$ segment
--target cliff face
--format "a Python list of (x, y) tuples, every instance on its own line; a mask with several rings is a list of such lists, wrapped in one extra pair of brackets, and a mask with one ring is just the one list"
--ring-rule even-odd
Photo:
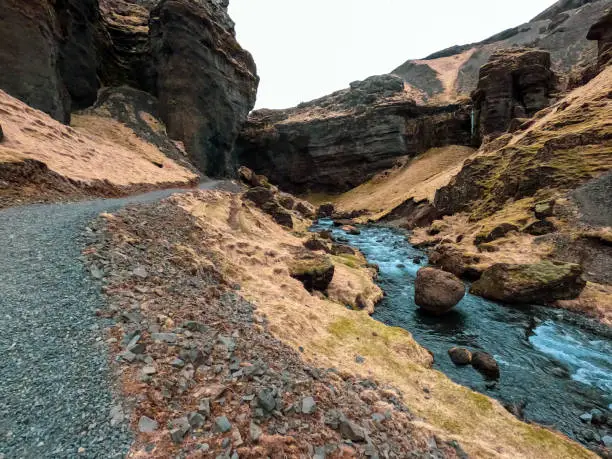
[(399, 157), (414, 156), (430, 148), (452, 144), (467, 145), (471, 144), (470, 106), (459, 104), (444, 106), (419, 106), (405, 96), (402, 81), (390, 75), (352, 83), (350, 88), (287, 110), (260, 110), (252, 113), (237, 143), (238, 158), (241, 163), (267, 176), (284, 189), (301, 192), (308, 191), (345, 191), (362, 183), (379, 171), (392, 167)]
[(522, 47), (538, 48), (550, 52), (552, 70), (558, 73), (566, 73), (579, 63), (595, 61), (597, 54), (597, 45), (586, 38), (585, 34), (588, 29), (612, 4), (612, 0), (560, 0), (528, 23), (504, 31), (481, 42), (451, 47), (419, 60), (410, 60), (395, 69), (391, 73), (401, 77), (412, 91), (423, 101), (452, 101), (459, 97), (468, 95), (475, 89), (479, 79), (479, 70), (497, 51), (517, 46)]
[(234, 173), (236, 162), (233, 149), (238, 132), (254, 104), (258, 82), (255, 65), (249, 53), (243, 50), (236, 40), (232, 21), (226, 12), (227, 2), (215, 0), (54, 0), (34, 0), (26, 2), (8, 0), (0, 4), (0, 88), (60, 121), (68, 124), (72, 110), (85, 108), (95, 104), (99, 88), (125, 85), (147, 92), (159, 99), (159, 116), (167, 124), (169, 134), (173, 139), (183, 141), (194, 164), (209, 175), (230, 175)]
[(182, 139), (195, 164), (209, 175), (218, 176), (235, 169), (236, 162), (231, 152), (242, 125), (255, 103), (258, 81), (255, 64), (249, 53), (240, 48), (231, 29), (223, 27), (230, 24), (227, 14), (221, 6), (207, 2), (194, 3), (184, 0), (167, 0), (161, 2), (152, 12), (150, 34), (153, 60), (156, 71), (156, 91), (159, 97), (162, 116), (167, 126), (171, 137)]
[(599, 69), (603, 69), (606, 65), (612, 61), (612, 9), (611, 7), (598, 22), (591, 27), (587, 36), (588, 40), (596, 40), (598, 43), (598, 62), (597, 64)]

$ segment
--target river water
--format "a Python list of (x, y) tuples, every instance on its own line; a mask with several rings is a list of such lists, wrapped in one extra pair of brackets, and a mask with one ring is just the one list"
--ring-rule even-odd
[[(568, 312), (542, 307), (514, 307), (502, 305), (468, 294), (451, 313), (442, 317), (433, 317), (421, 312), (414, 302), (414, 281), (418, 270), (427, 264), (425, 254), (408, 243), (405, 232), (381, 226), (363, 226), (360, 235), (348, 235), (338, 228), (334, 228), (331, 220), (320, 220), (311, 230), (331, 229), (336, 237), (361, 250), (369, 262), (378, 264), (380, 268), (378, 283), (385, 292), (385, 298), (377, 306), (374, 318), (388, 325), (404, 328), (413, 334), (416, 340), (434, 354), (434, 367), (443, 372), (454, 381), (499, 400), (505, 404), (524, 405), (524, 419), (552, 427), (592, 447), (600, 444), (600, 439), (612, 432), (610, 425), (594, 426), (579, 419), (581, 415), (597, 407), (605, 413), (612, 409), (612, 340), (594, 332), (588, 327), (580, 326), (582, 319)], [(460, 367), (453, 364), (446, 351), (455, 345), (474, 350), (482, 350), (495, 356), (500, 366), (501, 376), (499, 381), (489, 381), (471, 367)], [(413, 261), (417, 256), (424, 258), (419, 265)]]

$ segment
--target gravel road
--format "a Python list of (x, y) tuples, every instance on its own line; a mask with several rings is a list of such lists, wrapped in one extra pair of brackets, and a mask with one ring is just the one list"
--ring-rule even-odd
[[(114, 211), (129, 204), (150, 202), (164, 198), (180, 190), (162, 190), (128, 198), (63, 204), (23, 206), (0, 211), (0, 418), (0, 458), (102, 458), (123, 457), (129, 448), (131, 435), (114, 404), (111, 372), (107, 360), (108, 356), (100, 331), (103, 324), (93, 312), (103, 306), (103, 298), (80, 260), (80, 239), (87, 224), (101, 212)], [(214, 188), (220, 183), (211, 181), (203, 184), (202, 188)]]

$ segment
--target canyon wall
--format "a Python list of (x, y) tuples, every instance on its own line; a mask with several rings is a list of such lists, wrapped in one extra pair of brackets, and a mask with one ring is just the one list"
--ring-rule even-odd
[(226, 1), (210, 0), (140, 0), (135, 2), (123, 0), (38, 0), (28, 1), (6, 0), (0, 4), (0, 89), (63, 122), (69, 123), (72, 110), (88, 108), (95, 103), (99, 89), (126, 85), (146, 92), (159, 99), (159, 116), (167, 126), (170, 137), (183, 142), (192, 162), (204, 172), (213, 176), (234, 175), (237, 166), (233, 150), (236, 137), (249, 112), (254, 106), (258, 82), (254, 61), (248, 52), (242, 49), (236, 40), (233, 21), (229, 18)]
[(252, 113), (237, 143), (237, 152), (240, 163), (266, 175), (281, 188), (297, 192), (334, 192), (345, 191), (362, 183), (378, 172), (391, 167), (401, 157), (413, 157), (431, 148), (450, 144), (467, 145), (472, 144), (471, 125), (471, 110), (469, 103), (438, 106), (420, 106), (405, 95), (401, 79), (387, 75), (352, 83), (350, 88), (287, 110), (259, 110)]

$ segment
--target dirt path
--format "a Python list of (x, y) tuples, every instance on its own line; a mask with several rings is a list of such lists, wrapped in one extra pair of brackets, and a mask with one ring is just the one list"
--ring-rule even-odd
[[(76, 457), (122, 457), (128, 450), (131, 436), (118, 409), (114, 407), (107, 353), (99, 331), (103, 324), (94, 314), (103, 301), (98, 288), (94, 286), (80, 259), (79, 241), (89, 222), (102, 212), (114, 211), (129, 204), (157, 201), (182, 190), (162, 190), (128, 198), (63, 204), (23, 206), (0, 211), (0, 353), (1, 357), (0, 378), (0, 457), (13, 458)], [(200, 186), (205, 189), (217, 187), (219, 182), (210, 181)]]

